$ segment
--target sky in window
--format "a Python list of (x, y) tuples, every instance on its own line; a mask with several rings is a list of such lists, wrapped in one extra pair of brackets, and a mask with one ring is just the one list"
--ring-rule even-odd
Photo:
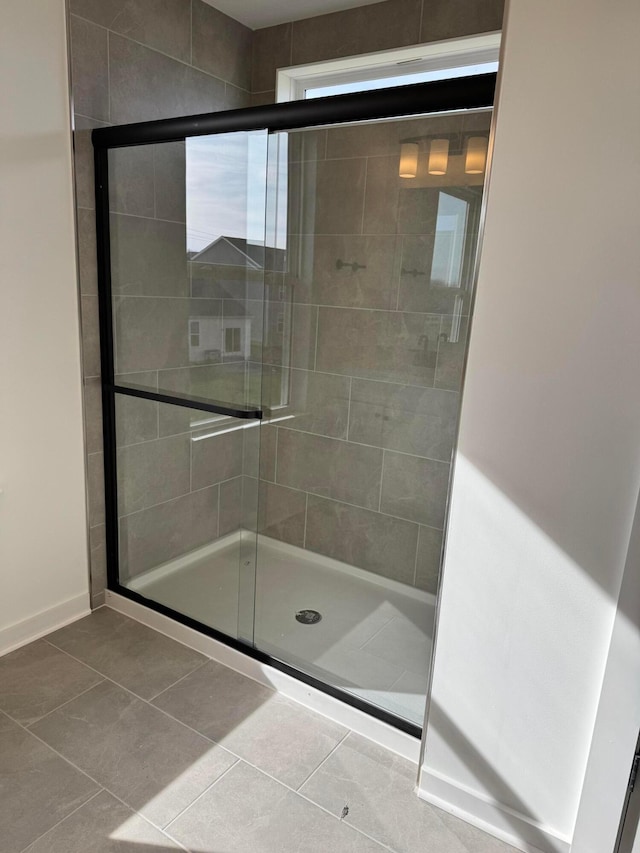
[(479, 74), (496, 72), (498, 68), (498, 62), (490, 62), (476, 65), (411, 73), (395, 76), (363, 81), (353, 81), (330, 86), (307, 88), (305, 98), (310, 99), (334, 95), (373, 90), (398, 86), (474, 75)]

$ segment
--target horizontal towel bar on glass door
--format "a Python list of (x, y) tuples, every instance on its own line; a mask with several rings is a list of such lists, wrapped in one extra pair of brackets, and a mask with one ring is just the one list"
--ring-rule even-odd
[(183, 407), (205, 411), (240, 419), (252, 419), (261, 420), (264, 416), (262, 410), (258, 408), (229, 403), (198, 397), (193, 397), (177, 392), (168, 393), (158, 392), (139, 386), (134, 385), (126, 386), (115, 384), (107, 387), (115, 393)]

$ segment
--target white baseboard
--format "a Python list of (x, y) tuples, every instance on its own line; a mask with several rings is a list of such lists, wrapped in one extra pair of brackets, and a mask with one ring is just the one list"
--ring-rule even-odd
[(483, 796), (427, 769), (422, 769), (417, 792), (420, 798), (441, 809), (473, 825), (499, 839), (526, 853), (570, 853), (571, 843), (567, 838), (560, 836), (553, 830), (510, 808), (488, 797)]
[(267, 664), (262, 663), (231, 647), (140, 604), (111, 591), (106, 591), (106, 605), (240, 673), (276, 690), (283, 695), (373, 741), (416, 764), (416, 775), (420, 751), (419, 740), (307, 684)]
[(90, 613), (89, 593), (83, 593), (0, 630), (0, 656), (10, 652)]

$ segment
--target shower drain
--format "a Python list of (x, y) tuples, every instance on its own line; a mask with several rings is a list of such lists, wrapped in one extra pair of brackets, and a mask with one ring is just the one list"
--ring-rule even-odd
[(322, 615), (317, 610), (305, 609), (297, 612), (295, 615), (297, 621), (303, 624), (309, 625), (318, 623), (322, 619)]

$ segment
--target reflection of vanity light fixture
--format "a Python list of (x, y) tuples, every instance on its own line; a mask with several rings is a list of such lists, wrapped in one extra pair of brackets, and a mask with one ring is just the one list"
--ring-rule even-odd
[(468, 139), (465, 163), (465, 174), (480, 174), (484, 172), (486, 164), (488, 141), (486, 137), (480, 136), (473, 136)]
[(433, 139), (430, 144), (430, 149), (428, 163), (428, 173), (431, 175), (445, 175), (448, 167), (449, 145), (449, 140), (445, 138)]
[(417, 143), (409, 143), (402, 143), (401, 148), (399, 171), (399, 177), (404, 178), (415, 178), (417, 173), (419, 147)]

